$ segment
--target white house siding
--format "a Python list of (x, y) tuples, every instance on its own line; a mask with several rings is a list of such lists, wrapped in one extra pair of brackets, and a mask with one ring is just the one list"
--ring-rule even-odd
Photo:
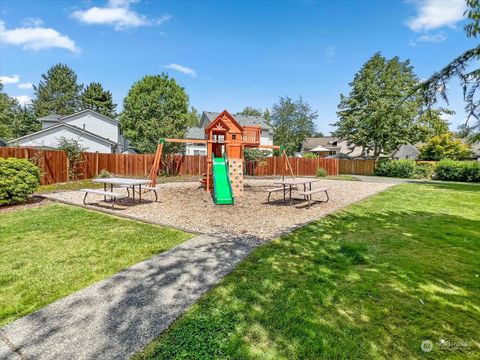
[(68, 139), (76, 139), (86, 150), (91, 152), (112, 153), (111, 144), (97, 139), (90, 136), (86, 136), (82, 135), (70, 128), (64, 126), (44, 131), (27, 136), (21, 139), (17, 139), (16, 143), (11, 145), (38, 147), (48, 147), (57, 148), (60, 138), (64, 137)]
[(62, 123), (63, 122), (73, 125), (81, 129), (84, 129), (93, 133), (98, 134), (103, 137), (117, 143), (119, 142), (119, 127), (117, 122), (113, 120), (108, 120), (101, 116), (97, 116), (95, 113), (87, 112), (85, 113), (81, 113), (62, 119)]
[(207, 155), (207, 149), (206, 145), (198, 144), (187, 144), (185, 150), (185, 155)]

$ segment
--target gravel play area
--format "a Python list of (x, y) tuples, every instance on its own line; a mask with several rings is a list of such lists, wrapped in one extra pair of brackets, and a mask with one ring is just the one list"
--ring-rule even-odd
[[(244, 197), (237, 197), (234, 205), (214, 205), (210, 194), (199, 187), (199, 183), (186, 182), (182, 183), (170, 183), (159, 185), (161, 189), (158, 193), (160, 201), (154, 202), (154, 193), (148, 193), (144, 195), (142, 204), (131, 205), (131, 199), (121, 199), (112, 212), (150, 221), (160, 224), (174, 227), (188, 231), (226, 237), (242, 238), (257, 241), (263, 241), (277, 236), (318, 218), (393, 186), (393, 184), (330, 180), (322, 180), (313, 184), (312, 188), (329, 188), (330, 201), (326, 203), (315, 203), (310, 208), (300, 207), (304, 201), (295, 201), (292, 205), (283, 206), (283, 196), (281, 192), (272, 193), (271, 203), (267, 203), (267, 194), (264, 190), (273, 186), (273, 180), (246, 180)], [(47, 197), (74, 204), (83, 204), (84, 193), (76, 191), (50, 193)], [(95, 194), (89, 194), (87, 200), (90, 208), (101, 208), (110, 211), (110, 203), (103, 202), (103, 197)], [(324, 194), (318, 193), (313, 196), (322, 200)], [(115, 192), (127, 192), (123, 189), (115, 189)], [(293, 196), (300, 197), (293, 191)]]

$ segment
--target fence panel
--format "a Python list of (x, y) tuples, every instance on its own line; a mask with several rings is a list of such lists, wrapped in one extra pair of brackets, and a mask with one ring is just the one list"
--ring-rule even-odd
[[(326, 158), (289, 158), (289, 162), (294, 176), (316, 176), (316, 170), (320, 167), (324, 168), (327, 171), (328, 175), (338, 175), (339, 172), (338, 159)], [(246, 174), (252, 176), (277, 176), (282, 174), (282, 168), (285, 166), (284, 174), (290, 174), (290, 169), (284, 163), (282, 158), (274, 157), (269, 157), (260, 161), (246, 161)]]
[(375, 168), (375, 160), (361, 160), (339, 159), (339, 174), (365, 175), (373, 175)]
[[(153, 164), (154, 154), (111, 154), (84, 152), (82, 162), (79, 167), (78, 177), (82, 179), (95, 178), (103, 168), (116, 175), (147, 177)], [(64, 152), (53, 150), (39, 150), (31, 148), (9, 147), (2, 147), (0, 151), (0, 157), (12, 157), (29, 159), (40, 167), (42, 171), (42, 184), (52, 184), (58, 182), (64, 182), (68, 181), (67, 158)], [(370, 175), (374, 174), (375, 160), (343, 160), (328, 158), (289, 158), (290, 165), (295, 176), (315, 176), (317, 169), (321, 167), (325, 169), (329, 175), (347, 174)], [(160, 171), (171, 175), (200, 176), (206, 172), (207, 157), (196, 155), (192, 156), (172, 155), (162, 161)], [(286, 167), (282, 158), (278, 157), (269, 157), (259, 161), (247, 161), (245, 165), (246, 174), (253, 176), (278, 176), (282, 174), (282, 169), (285, 165), (284, 174), (290, 174), (290, 170)]]
[(0, 157), (5, 158), (12, 157), (17, 158), (21, 158), (29, 160), (35, 164), (40, 168), (42, 174), (41, 179), (41, 185), (47, 185), (61, 182), (65, 182), (68, 180), (67, 165), (67, 157), (63, 151), (49, 150), (44, 150), (22, 147), (0, 147)]

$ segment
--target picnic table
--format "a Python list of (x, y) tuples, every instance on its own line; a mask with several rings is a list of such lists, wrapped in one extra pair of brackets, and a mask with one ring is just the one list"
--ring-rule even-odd
[[(93, 182), (100, 183), (104, 183), (104, 191), (107, 191), (107, 185), (110, 185), (110, 191), (113, 192), (114, 185), (126, 187), (132, 189), (132, 201), (135, 205), (135, 193), (139, 194), (139, 203), (141, 203), (142, 185), (145, 185), (151, 182), (149, 179), (121, 178), (119, 177), (111, 177), (109, 178), (98, 178), (93, 180)], [(138, 186), (138, 190), (135, 189), (136, 186)], [(106, 202), (106, 198), (104, 195), (104, 199)]]
[(308, 190), (312, 191), (312, 183), (321, 181), (319, 180), (321, 179), (311, 178), (298, 178), (292, 179), (287, 179), (274, 181), (274, 185), (279, 185), (283, 187), (283, 201), (285, 206), (286, 204), (286, 196), (287, 188), (288, 186), (288, 190), (290, 202), (292, 201), (292, 192), (293, 188), (298, 186), (303, 185), (305, 193), (307, 190), (307, 184), (308, 186)]

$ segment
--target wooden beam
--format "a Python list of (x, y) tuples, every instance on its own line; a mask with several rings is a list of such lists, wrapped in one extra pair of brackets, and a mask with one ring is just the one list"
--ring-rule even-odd
[(209, 141), (205, 139), (165, 139), (165, 142), (176, 143), (206, 143)]

